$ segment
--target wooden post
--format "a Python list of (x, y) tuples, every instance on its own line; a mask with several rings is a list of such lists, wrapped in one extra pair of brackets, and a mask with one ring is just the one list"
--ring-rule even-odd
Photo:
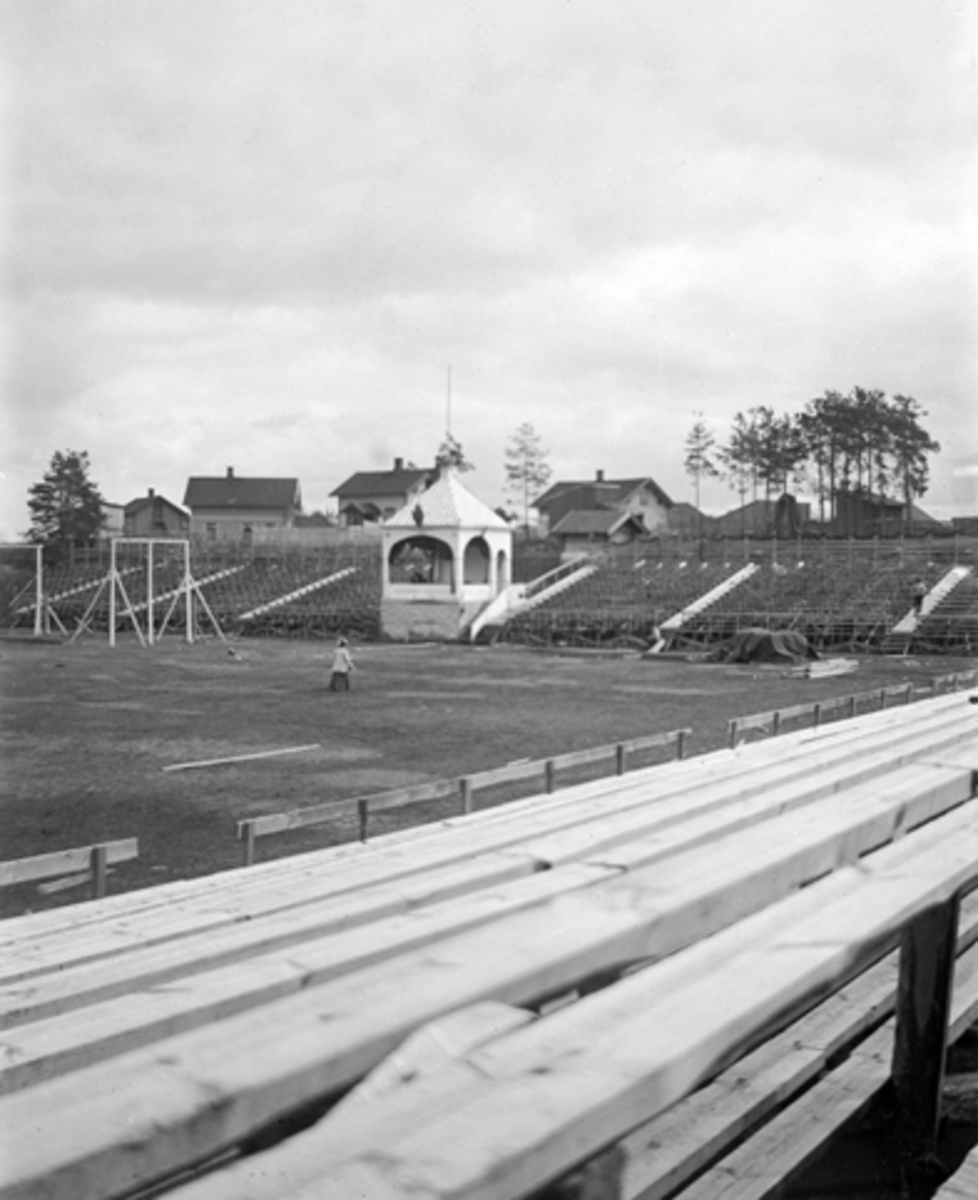
[(780, 731), (781, 715), (780, 711), (776, 711), (773, 713), (772, 724), (772, 736), (777, 737)]
[(460, 780), (461, 809), (463, 814), (467, 814), (473, 812), (473, 791), (472, 778), (463, 776)]
[(813, 707), (813, 727), (819, 727), (821, 720), (822, 706), (820, 702), (816, 702)]
[(250, 820), (242, 823), (241, 837), (243, 845), (243, 865), (248, 866), (253, 865), (255, 860), (255, 843), (256, 841), (254, 823)]
[(678, 732), (676, 743), (676, 758), (681, 761), (685, 755), (685, 739), (687, 730), (683, 729)]
[(856, 697), (854, 693), (848, 699), (848, 707), (849, 711), (848, 714), (850, 718), (854, 717), (856, 714)]
[(626, 750), (623, 743), (616, 744), (615, 765), (615, 772), (618, 776), (625, 774), (626, 764)]
[(103, 844), (92, 847), (91, 854), (92, 896), (96, 899), (104, 897), (106, 893), (107, 859), (107, 846)]
[(544, 764), (544, 780), (545, 792), (548, 794), (554, 792), (556, 769), (554, 759), (547, 759)]
[(360, 799), (358, 803), (359, 829), (359, 837), (362, 842), (366, 842), (367, 838), (369, 809), (369, 804), (367, 799)]
[(897, 1137), (902, 1156), (920, 1163), (934, 1154), (937, 1138), (958, 925), (959, 898), (957, 894), (948, 901), (930, 908), (909, 922), (902, 935), (896, 1009), (896, 1025), (892, 1065), (893, 1087), (897, 1105)]
[(731, 750), (736, 747), (737, 742), (738, 724), (735, 718), (728, 722), (728, 746)]

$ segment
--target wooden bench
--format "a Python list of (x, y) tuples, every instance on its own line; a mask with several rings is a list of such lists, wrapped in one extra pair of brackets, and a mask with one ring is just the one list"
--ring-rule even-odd
[[(896, 1077), (906, 1095), (933, 1096), (921, 1073), (935, 1025), (959, 1028), (978, 1010), (978, 972), (971, 963), (978, 918), (967, 896), (961, 906), (959, 982), (949, 1023), (934, 992), (936, 1022), (907, 1030), (908, 1003), (930, 946), (951, 944), (959, 897), (978, 878), (978, 711), (959, 693), (759, 742), (580, 785), (382, 837), (0, 924), (0, 1015), (4, 1044), (0, 1128), (13, 1131), (0, 1197), (121, 1197), (153, 1184), (181, 1199), (441, 1195), (518, 1197), (579, 1170), (606, 1188), (592, 1195), (645, 1195), (663, 1173), (689, 1187), (743, 1136), (748, 1120), (724, 1071), (747, 1072), (763, 1115), (786, 1121), (818, 1095), (809, 1084), (845, 1050), (852, 1064), (876, 1061), (891, 1018), (899, 1029)], [(689, 1111), (678, 1128), (690, 1130), (677, 1164), (654, 1125), (696, 1102), (706, 1106), (696, 1133)], [(789, 1061), (794, 1020), (809, 1021), (788, 1082), (763, 1078)], [(252, 1149), (288, 1130), (282, 1143), (238, 1159), (236, 1148)], [(768, 1053), (768, 1067), (742, 1057)]]
[(20, 859), (0, 862), (0, 887), (16, 886), (31, 882), (53, 880), (81, 884), (90, 882), (92, 898), (102, 898), (106, 895), (108, 866), (138, 857), (138, 839), (132, 838), (100, 843), (93, 845), (56, 851)]

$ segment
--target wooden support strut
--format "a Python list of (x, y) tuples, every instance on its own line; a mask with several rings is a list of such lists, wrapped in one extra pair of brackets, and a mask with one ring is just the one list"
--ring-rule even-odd
[(936, 1148), (953, 978), (960, 898), (956, 893), (949, 901), (926, 910), (909, 923), (902, 934), (892, 1072), (897, 1111), (898, 1144), (903, 1158), (919, 1166), (933, 1160)]

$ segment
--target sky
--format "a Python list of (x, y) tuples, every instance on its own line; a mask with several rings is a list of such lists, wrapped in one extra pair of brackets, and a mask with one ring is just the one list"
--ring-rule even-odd
[[(396, 457), (429, 466), (448, 427), (476, 468), (465, 483), (490, 504), (505, 503), (505, 449), (524, 422), (538, 433), (556, 479), (651, 476), (676, 502), (695, 499), (683, 446), (699, 417), (723, 444), (734, 416), (760, 404), (791, 413), (828, 389), (874, 388), (914, 396), (927, 413), (922, 424), (941, 444), (922, 507), (940, 517), (978, 513), (978, 221), (978, 5), (961, 0), (314, 0), (0, 0), (1, 84), (0, 540), (15, 540), (30, 526), (26, 499), (57, 451), (86, 450), (103, 497), (121, 504), (154, 490), (181, 503), (189, 475), (298, 476), (306, 510), (336, 509), (329, 493), (355, 471), (388, 469)], [(702, 507), (718, 513), (736, 506), (738, 495), (719, 480), (703, 487)]]

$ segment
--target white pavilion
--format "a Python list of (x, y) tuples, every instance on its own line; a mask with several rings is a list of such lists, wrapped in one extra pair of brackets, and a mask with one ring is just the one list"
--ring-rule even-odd
[(424, 493), (411, 501), (382, 524), (383, 581), (381, 627), (383, 635), (394, 640), (457, 640), (479, 612), (510, 584), (513, 537), (509, 524), (461, 483), (455, 468), (447, 467)]

